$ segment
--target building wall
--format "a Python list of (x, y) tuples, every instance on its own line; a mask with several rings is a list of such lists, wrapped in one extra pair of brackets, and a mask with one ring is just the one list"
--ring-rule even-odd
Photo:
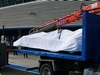
[[(0, 27), (1, 29), (3, 24), (5, 27), (6, 28), (14, 28), (29, 27), (33, 27), (39, 25), (48, 21), (52, 19), (57, 19), (66, 15), (70, 14), (75, 11), (79, 9), (80, 9), (81, 2), (82, 4), (83, 2), (87, 4), (87, 5), (91, 3), (93, 3), (96, 1), (33, 1), (31, 2), (30, 2), (19, 4), (6, 7), (4, 7), (0, 8)], [(76, 21), (78, 22), (74, 22), (74, 24), (81, 24), (81, 21)], [(30, 15), (31, 12), (35, 14)], [(73, 24), (72, 22), (71, 24)]]
[(0, 7), (4, 7), (14, 5), (24, 3), (34, 1), (99, 1), (97, 0), (0, 0)]

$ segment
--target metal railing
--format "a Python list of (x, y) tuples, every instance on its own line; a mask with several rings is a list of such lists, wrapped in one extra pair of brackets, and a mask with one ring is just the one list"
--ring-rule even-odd
[(34, 1), (37, 1), (35, 0), (0, 0), (0, 7), (11, 6), (9, 5), (14, 5), (18, 4), (23, 3)]

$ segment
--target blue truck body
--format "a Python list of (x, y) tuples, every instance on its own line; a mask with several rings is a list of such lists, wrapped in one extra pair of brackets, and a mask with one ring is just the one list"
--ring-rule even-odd
[(55, 58), (68, 59), (73, 60), (86, 61), (90, 59), (92, 59), (94, 61), (98, 61), (100, 54), (100, 15), (93, 14), (86, 12), (83, 13), (82, 24), (82, 31), (83, 29), (82, 34), (82, 50), (81, 55), (77, 55), (64, 53), (56, 52), (51, 52), (42, 50), (34, 49), (30, 49), (24, 50), (26, 49), (18, 50), (20, 53), (32, 54), (40, 56), (52, 57)]

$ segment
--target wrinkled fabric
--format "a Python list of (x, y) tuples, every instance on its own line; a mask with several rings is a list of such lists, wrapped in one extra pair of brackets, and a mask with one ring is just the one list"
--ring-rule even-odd
[(63, 30), (59, 30), (61, 31), (56, 30), (48, 33), (42, 32), (28, 35), (24, 36), (23, 36), (19, 39), (16, 41), (15, 41), (13, 45), (16, 46), (20, 46), (32, 48), (42, 49), (48, 51), (56, 52), (61, 51), (81, 51), (82, 49), (82, 29), (80, 29), (73, 31), (65, 29)]

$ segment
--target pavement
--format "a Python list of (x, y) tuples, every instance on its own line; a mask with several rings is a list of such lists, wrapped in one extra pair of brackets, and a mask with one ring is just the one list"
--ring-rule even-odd
[(18, 53), (18, 55), (14, 55), (13, 52), (10, 52), (9, 55), (9, 63), (12, 64), (16, 64), (28, 67), (37, 67), (39, 65), (38, 60), (40, 59), (39, 56), (32, 55), (28, 54), (28, 58), (24, 58), (24, 54), (22, 54)]
[(39, 63), (38, 62), (39, 58), (40, 60), (39, 56), (32, 55), (28, 54), (28, 58), (24, 58), (24, 54), (22, 54), (18, 53), (18, 55), (14, 55), (13, 52), (10, 52), (9, 55), (9, 65), (7, 65), (1, 69), (0, 70), (0, 75), (38, 75), (38, 73), (39, 75), (38, 70), (34, 70), (33, 72), (33, 70), (29, 71), (25, 70), (28, 68), (38, 67)]

